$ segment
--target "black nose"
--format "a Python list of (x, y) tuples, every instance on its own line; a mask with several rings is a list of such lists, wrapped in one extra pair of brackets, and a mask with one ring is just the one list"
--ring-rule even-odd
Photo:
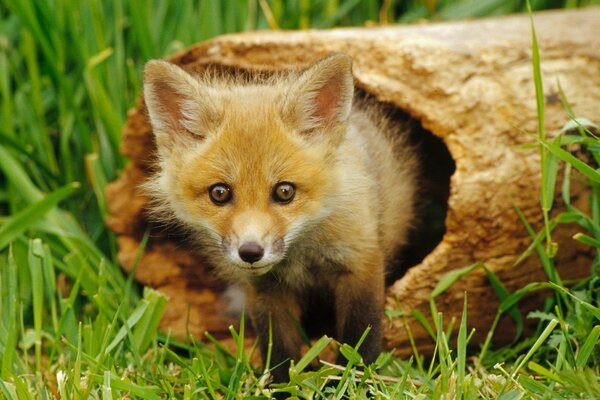
[(238, 252), (239, 255), (242, 260), (249, 263), (253, 263), (259, 261), (263, 256), (264, 250), (258, 243), (254, 242), (248, 242), (243, 244), (239, 247)]

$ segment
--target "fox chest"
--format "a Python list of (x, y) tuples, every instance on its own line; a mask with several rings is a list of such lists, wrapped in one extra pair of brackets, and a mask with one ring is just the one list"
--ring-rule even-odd
[(335, 286), (336, 279), (341, 275), (350, 272), (349, 257), (350, 252), (347, 246), (331, 244), (328, 246), (303, 246), (290, 251), (287, 257), (278, 267), (276, 271), (278, 280), (290, 289), (302, 292), (308, 288), (324, 286)]

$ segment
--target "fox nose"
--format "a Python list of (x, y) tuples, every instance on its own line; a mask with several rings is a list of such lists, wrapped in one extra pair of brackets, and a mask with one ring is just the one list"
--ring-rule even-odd
[(241, 259), (244, 261), (252, 264), (258, 261), (263, 257), (264, 251), (263, 247), (258, 244), (259, 243), (253, 242), (248, 242), (241, 245), (238, 250), (238, 253)]

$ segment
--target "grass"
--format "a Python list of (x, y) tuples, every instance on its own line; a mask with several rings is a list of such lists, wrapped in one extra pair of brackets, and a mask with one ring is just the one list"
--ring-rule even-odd
[[(117, 152), (126, 111), (140, 92), (140, 69), (146, 59), (160, 57), (220, 33), (276, 27), (297, 28), (360, 25), (366, 21), (385, 22), (465, 18), (526, 10), (526, 2), (489, 0), (437, 1), (373, 1), (343, 0), (301, 1), (253, 0), (168, 2), (154, 1), (5, 0), (0, 5), (0, 399), (65, 398), (182, 398), (266, 398), (271, 393), (262, 370), (253, 369), (243, 348), (244, 326), (230, 332), (239, 346), (234, 355), (215, 343), (180, 342), (156, 330), (166, 299), (153, 289), (139, 287), (117, 267), (115, 239), (102, 222), (107, 213), (103, 187), (118, 175), (127, 161)], [(600, 145), (593, 122), (577, 117), (563, 94), (562, 102), (570, 118), (562, 132), (543, 133), (543, 92), (536, 39), (533, 35), (533, 66), (538, 104), (539, 134), (536, 142), (542, 157), (540, 207), (546, 225), (537, 233), (516, 209), (533, 241), (523, 257), (538, 256), (548, 277), (509, 294), (499, 279), (481, 263), (448, 274), (437, 286), (431, 298), (432, 327), (419, 315), (436, 341), (435, 357), (427, 361), (418, 354), (404, 361), (385, 353), (372, 365), (364, 367), (355, 349), (345, 345), (340, 350), (351, 361), (346, 368), (325, 364), (317, 372), (305, 369), (332, 340), (321, 338), (291, 370), (289, 382), (276, 390), (302, 398), (329, 396), (333, 398), (443, 398), (599, 398), (600, 334), (600, 256), (596, 253), (588, 278), (565, 285), (555, 267), (556, 248), (551, 239), (552, 230), (563, 223), (578, 224), (582, 230), (573, 238), (597, 250), (600, 246)], [(509, 347), (493, 348), (493, 328), (479, 352), (466, 352), (471, 334), (465, 312), (455, 332), (443, 329), (443, 316), (438, 313), (434, 298), (474, 268), (483, 268), (501, 302), (496, 321), (507, 312), (522, 330), (523, 320), (517, 303), (532, 290), (551, 289), (545, 308), (527, 316), (539, 320), (537, 333), (528, 339), (520, 337)], [(587, 178), (590, 188), (590, 210), (579, 210), (570, 201), (570, 182), (574, 168)], [(595, 1), (536, 1), (532, 1), (533, 9), (586, 5)], [(551, 214), (558, 173), (563, 175), (561, 186), (565, 211)], [(586, 163), (568, 151), (575, 144), (590, 154), (593, 161)]]

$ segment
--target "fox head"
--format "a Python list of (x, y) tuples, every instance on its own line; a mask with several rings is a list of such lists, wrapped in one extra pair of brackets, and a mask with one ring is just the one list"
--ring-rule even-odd
[(233, 273), (251, 276), (262, 275), (281, 262), (297, 237), (327, 216), (334, 201), (337, 177), (335, 173), (336, 152), (344, 137), (352, 105), (353, 87), (350, 56), (334, 54), (300, 73), (293, 73), (260, 83), (231, 81), (208, 76), (195, 76), (168, 62), (155, 60), (147, 63), (144, 72), (144, 97), (156, 142), (160, 170), (147, 186), (158, 204), (154, 214), (170, 214), (198, 233), (216, 265), (224, 265)]

